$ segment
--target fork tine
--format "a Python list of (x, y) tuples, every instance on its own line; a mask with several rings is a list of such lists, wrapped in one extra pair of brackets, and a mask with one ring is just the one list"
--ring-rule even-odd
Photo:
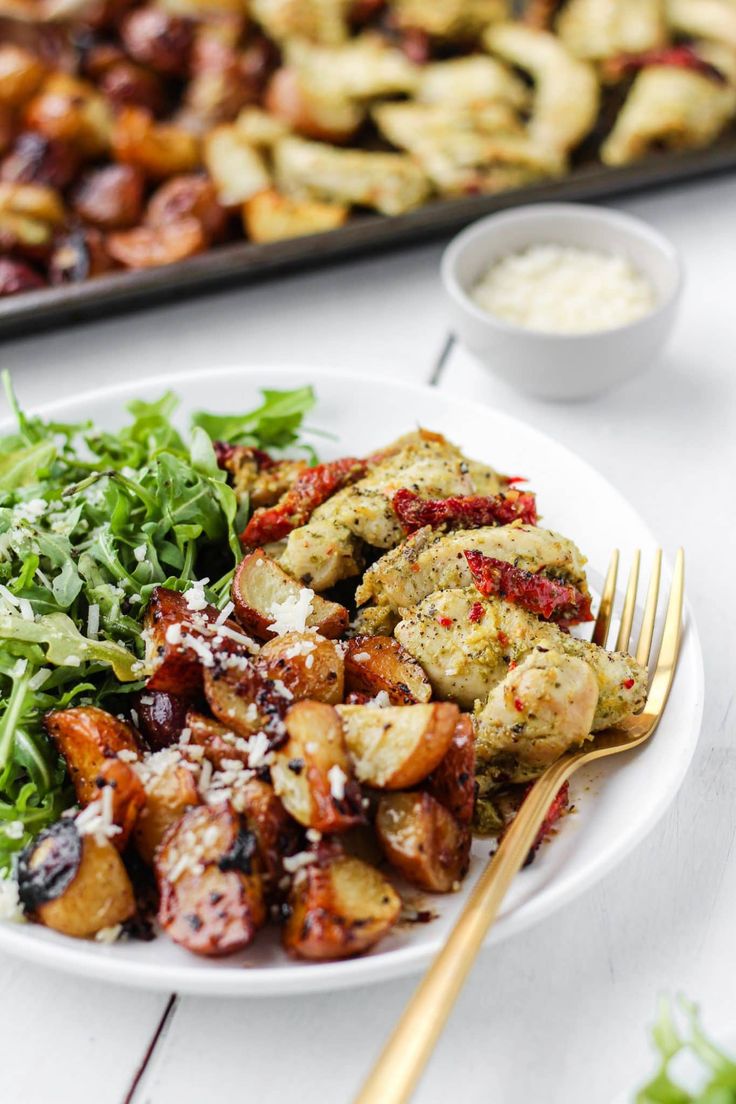
[(638, 585), (641, 553), (637, 548), (634, 554), (630, 571), (619, 630), (615, 647), (616, 651), (628, 651), (631, 632), (633, 623)]
[(612, 554), (600, 602), (599, 609), (592, 635), (592, 642), (605, 648), (609, 632), (616, 587), (619, 559), (619, 549), (614, 549)]
[(659, 654), (646, 705), (646, 713), (661, 714), (668, 697), (678, 657), (682, 627), (682, 611), (684, 591), (684, 553), (681, 547), (677, 554)]
[(654, 631), (659, 592), (662, 556), (662, 550), (658, 549), (655, 556), (638, 643), (636, 651), (636, 659), (643, 666), (648, 666)]

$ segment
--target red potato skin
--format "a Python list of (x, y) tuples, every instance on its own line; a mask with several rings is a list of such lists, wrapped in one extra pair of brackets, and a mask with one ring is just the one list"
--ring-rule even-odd
[(284, 874), (283, 859), (299, 850), (300, 834), (299, 827), (289, 815), (270, 784), (260, 779), (253, 778), (242, 790), (243, 815), (257, 839), (259, 853), (269, 885), (272, 889)]
[(112, 820), (122, 830), (111, 839), (119, 851), (124, 851), (137, 820), (146, 803), (145, 789), (137, 773), (131, 765), (118, 759), (109, 759), (103, 763), (96, 781), (100, 795), (105, 787), (111, 787), (113, 792), (113, 807)]
[(146, 215), (146, 223), (153, 227), (167, 226), (178, 222), (183, 218), (195, 218), (200, 224), (208, 243), (219, 241), (224, 237), (227, 226), (227, 212), (217, 201), (214, 184), (203, 176), (194, 174), (187, 174), (175, 177), (161, 185), (154, 194), (149, 202)]
[(79, 159), (72, 147), (60, 141), (54, 140), (32, 131), (27, 131), (18, 135), (10, 151), (0, 167), (0, 179), (13, 183), (42, 185), (62, 190), (70, 184), (79, 167)]
[[(412, 884), (425, 891), (445, 893), (454, 890), (468, 871), (472, 834), (468, 827), (460, 825), (450, 812), (425, 790), (418, 792), (389, 794), (380, 799), (376, 820), (377, 836), (389, 862)], [(408, 840), (396, 836), (396, 826), (387, 810), (392, 806), (406, 808), (406, 825), (412, 828)]]
[(0, 257), (0, 297), (8, 296), (42, 288), (46, 286), (45, 280), (29, 265), (23, 261), (6, 257)]
[(72, 283), (76, 283), (108, 271), (115, 267), (114, 262), (107, 252), (102, 233), (91, 226), (83, 229), (76, 229), (57, 239), (54, 250), (50, 258), (48, 271), (50, 283), (55, 286)]
[(95, 169), (84, 176), (75, 190), (73, 202), (76, 213), (84, 220), (104, 230), (117, 230), (130, 228), (139, 222), (142, 214), (144, 181), (143, 173), (133, 165), (109, 165), (99, 169)]
[[(381, 677), (375, 666), (356, 661), (354, 657), (364, 652), (372, 656), (377, 653), (388, 653), (395, 657), (397, 665), (404, 664), (416, 670), (417, 677), (429, 687), (429, 683), (420, 667), (399, 642), (392, 637), (359, 635), (348, 640), (345, 655), (345, 677), (347, 690), (365, 695), (364, 700), (368, 700), (381, 690), (387, 691), (391, 705), (411, 705), (419, 701), (405, 682)], [(429, 700), (429, 692), (424, 700)]]
[(225, 737), (231, 735), (231, 730), (225, 725), (214, 719), (196, 711), (190, 711), (186, 717), (186, 726), (190, 732), (190, 744), (204, 748), (206, 758), (210, 760), (216, 769), (223, 769), (223, 760), (236, 760), (248, 767), (248, 754), (239, 749)]
[[(253, 571), (275, 569), (280, 573), (282, 568), (270, 561), (261, 549), (256, 549), (245, 556), (236, 571), (233, 581), (231, 596), (239, 622), (247, 632), (258, 639), (263, 641), (272, 639), (275, 634), (269, 629), (273, 621), (256, 604), (251, 592), (248, 581)], [(347, 609), (335, 602), (328, 602), (317, 594), (314, 600), (316, 608), (326, 610), (326, 616), (320, 616), (314, 625), (309, 626), (323, 636), (331, 640), (340, 637), (346, 630), (349, 619), (349, 613)], [(264, 561), (266, 566), (260, 568), (259, 561)]]
[(73, 708), (48, 713), (44, 719), (44, 725), (55, 746), (67, 764), (71, 780), (80, 804), (87, 805), (99, 796), (97, 779), (106, 762), (115, 760), (121, 750), (138, 754), (139, 750), (134, 732), (129, 725), (101, 709), (90, 706)]
[(139, 721), (139, 728), (147, 744), (152, 751), (158, 751), (179, 742), (182, 730), (188, 723), (188, 715), (196, 694), (178, 695), (163, 691), (147, 689), (134, 696), (134, 705)]
[(451, 745), (443, 760), (428, 777), (423, 784), (430, 795), (451, 812), (460, 824), (468, 826), (472, 823), (476, 796), (475, 767), (475, 736), (472, 718), (468, 715), (462, 715), (456, 727)]

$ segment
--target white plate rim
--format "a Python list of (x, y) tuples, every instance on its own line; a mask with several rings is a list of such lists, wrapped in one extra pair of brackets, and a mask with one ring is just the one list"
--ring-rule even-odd
[[(411, 944), (387, 953), (336, 962), (313, 964), (297, 963), (275, 969), (267, 967), (231, 969), (137, 964), (115, 957), (115, 949), (59, 936), (48, 942), (27, 938), (28, 925), (0, 923), (0, 951), (67, 973), (139, 989), (228, 997), (269, 997), (355, 988), (416, 973), (427, 966), (440, 948), (441, 940)], [(692, 610), (686, 598), (681, 658), (690, 660), (695, 704), (689, 739), (668, 789), (660, 793), (635, 831), (625, 835), (600, 863), (578, 875), (564, 893), (543, 890), (509, 916), (499, 918), (485, 940), (487, 948), (528, 929), (582, 894), (623, 861), (649, 835), (677, 795), (693, 758), (701, 729), (704, 704), (704, 673), (702, 649)], [(444, 403), (459, 410), (476, 409), (469, 400), (424, 385), (393, 378), (381, 372), (348, 372), (295, 363), (278, 365), (256, 364), (222, 364), (199, 370), (159, 374), (145, 379), (107, 385), (30, 407), (26, 412), (45, 416), (119, 397), (130, 399), (155, 389), (181, 390), (189, 382), (236, 376), (257, 376), (262, 387), (264, 375), (274, 382), (281, 376), (300, 376), (319, 393), (320, 380), (344, 386), (346, 382), (390, 388), (408, 395), (441, 397)], [(493, 409), (491, 417), (543, 443), (549, 443), (602, 484), (623, 507), (634, 512), (644, 532), (656, 543), (650, 529), (620, 491), (590, 463), (552, 436), (503, 411)], [(0, 432), (7, 432), (13, 420), (5, 417), (0, 423)], [(663, 580), (671, 573), (671, 563), (664, 557)]]

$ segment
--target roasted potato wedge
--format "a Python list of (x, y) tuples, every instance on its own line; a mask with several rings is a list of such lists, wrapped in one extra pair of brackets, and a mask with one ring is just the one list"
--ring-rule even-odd
[(155, 690), (190, 698), (200, 690), (202, 683), (202, 665), (213, 666), (218, 658), (243, 654), (243, 644), (223, 632), (232, 630), (232, 626), (219, 627), (217, 623), (218, 611), (209, 605), (195, 612), (189, 609), (185, 596), (164, 587), (157, 587), (152, 593), (146, 613), (145, 628), (147, 646), (146, 663), (150, 673), (146, 690)]
[(218, 201), (225, 207), (234, 207), (243, 203), (255, 194), (270, 186), (270, 175), (265, 162), (257, 150), (246, 142), (235, 126), (222, 124), (210, 131), (204, 141), (204, 162), (215, 187)]
[(469, 827), (462, 827), (449, 811), (428, 793), (423, 792), (385, 794), (380, 798), (375, 824), (377, 835), (386, 856), (409, 882), (427, 891), (443, 893), (457, 888), (468, 869), (471, 835)]
[(471, 825), (473, 818), (476, 794), (475, 769), (475, 733), (472, 718), (465, 713), (459, 719), (448, 751), (437, 767), (425, 780), (424, 786), (431, 795), (453, 814), (461, 825)]
[(116, 760), (119, 753), (123, 752), (137, 757), (139, 750), (134, 732), (129, 725), (103, 710), (92, 706), (71, 708), (48, 713), (44, 720), (45, 727), (55, 746), (65, 761), (79, 803), (84, 806), (99, 797), (99, 788), (97, 780), (105, 763)]
[(344, 705), (336, 707), (342, 721), (347, 745), (358, 780), (381, 789), (401, 789), (416, 785), (435, 769), (449, 750), (459, 715), (456, 705), (441, 703), (376, 708), (369, 705)]
[(299, 850), (299, 829), (270, 784), (254, 777), (240, 788), (237, 795), (238, 807), (256, 838), (264, 873), (271, 887), (276, 885), (284, 873), (283, 859)]
[(223, 956), (244, 948), (251, 942), (266, 918), (262, 879), (254, 833), (244, 829), (234, 809), (228, 803), (214, 807), (201, 806), (189, 811), (169, 830), (156, 856), (155, 869), (160, 898), (158, 921), (165, 932), (175, 941), (194, 953), (209, 956)]
[(112, 794), (112, 822), (121, 830), (113, 838), (114, 844), (120, 852), (124, 851), (139, 816), (146, 804), (146, 796), (143, 784), (133, 765), (116, 758), (105, 760), (100, 768), (96, 781), (99, 796), (103, 795), (105, 788), (109, 788)]
[(248, 749), (242, 746), (245, 740), (219, 721), (195, 711), (189, 711), (186, 720), (186, 725), (190, 733), (190, 743), (195, 746), (202, 747), (206, 756), (216, 768), (222, 769), (224, 760), (236, 760), (248, 765)]
[(247, 739), (256, 732), (264, 731), (271, 737), (283, 735), (283, 717), (289, 705), (290, 698), (252, 666), (243, 670), (217, 666), (204, 670), (204, 688), (207, 701), (215, 717), (237, 736)]
[(31, 131), (24, 131), (17, 136), (10, 151), (0, 166), (0, 179), (10, 183), (40, 185), (56, 189), (64, 189), (69, 185), (79, 168), (79, 157), (68, 143), (51, 139)]
[(126, 922), (136, 913), (136, 903), (130, 879), (115, 847), (107, 841), (100, 842), (94, 836), (80, 836), (72, 818), (64, 818), (42, 832), (22, 853), (18, 867), (19, 896), (26, 912), (39, 922), (63, 934), (80, 938), (91, 937), (99, 931)]
[(362, 822), (364, 818), (361, 793), (352, 776), (341, 724), (335, 710), (327, 704), (304, 700), (293, 706), (286, 715), (287, 742), (275, 752), (271, 772), (274, 789), (289, 813), (302, 825), (324, 832), (344, 831)]
[[(248, 632), (264, 641), (275, 635), (270, 629), (276, 617), (270, 612), (275, 604), (280, 604), (290, 599), (295, 601), (307, 588), (303, 584), (293, 579), (261, 550), (256, 550), (245, 557), (239, 566), (234, 577), (231, 595), (237, 617)], [(311, 600), (311, 607), (305, 627), (316, 630), (322, 637), (335, 638), (341, 635), (347, 627), (349, 615), (345, 607), (314, 594)]]
[(407, 705), (420, 702), (425, 703), (430, 700), (432, 692), (431, 685), (422, 668), (394, 637), (358, 635), (349, 641), (345, 655), (345, 681), (348, 690), (364, 692), (374, 696), (384, 690), (392, 705)]
[(108, 253), (101, 232), (90, 226), (85, 229), (75, 229), (54, 239), (54, 247), (49, 260), (48, 270), (50, 283), (55, 286), (63, 284), (75, 283), (108, 271), (115, 267), (114, 262)]
[(84, 220), (104, 230), (119, 230), (135, 226), (142, 217), (144, 177), (139, 169), (131, 165), (109, 165), (90, 172), (82, 179), (74, 192), (73, 205), (75, 212)]
[(24, 122), (28, 128), (38, 132), (50, 139), (57, 139), (68, 143), (83, 158), (95, 159), (106, 153), (110, 147), (113, 130), (113, 115), (109, 104), (91, 83), (61, 72), (55, 72), (45, 80), (39, 92), (26, 105), (24, 111)]
[(155, 752), (178, 742), (187, 723), (187, 714), (192, 708), (193, 695), (177, 695), (162, 691), (146, 689), (134, 696), (134, 705), (138, 719), (138, 726), (149, 748)]
[(281, 680), (295, 701), (309, 699), (334, 705), (342, 701), (344, 688), (344, 662), (341, 648), (332, 641), (313, 633), (290, 632), (275, 638), (265, 644), (258, 658), (258, 665), (267, 678)]
[(43, 81), (47, 68), (36, 55), (16, 44), (6, 41), (0, 47), (0, 104), (12, 108), (19, 108), (32, 97)]
[(243, 224), (246, 235), (254, 242), (265, 243), (329, 231), (345, 224), (350, 210), (342, 204), (293, 198), (282, 195), (275, 189), (267, 189), (247, 199), (242, 208)]
[(148, 864), (153, 865), (156, 852), (169, 828), (178, 821), (190, 808), (202, 804), (193, 773), (182, 764), (173, 760), (147, 773), (143, 782), (146, 798), (145, 806), (139, 815), (133, 833), (133, 840), (140, 855)]
[(140, 226), (130, 230), (112, 233), (107, 236), (106, 245), (111, 256), (126, 268), (143, 269), (172, 264), (202, 252), (207, 247), (207, 240), (201, 223), (195, 218), (188, 217), (159, 227)]
[(317, 861), (302, 868), (295, 876), (289, 898), (290, 914), (283, 929), (283, 946), (294, 957), (313, 960), (339, 959), (358, 954), (375, 945), (397, 922), (401, 909), (401, 900), (391, 884), (374, 868), (354, 857), (336, 856), (322, 862)]
[(200, 163), (200, 150), (197, 138), (181, 127), (168, 123), (157, 123), (148, 111), (135, 107), (125, 107), (118, 113), (111, 139), (114, 158), (120, 162), (136, 166), (152, 179), (157, 180), (194, 171)]
[(164, 75), (182, 77), (187, 74), (194, 37), (194, 25), (191, 20), (177, 16), (151, 6), (138, 8), (130, 13), (124, 20), (121, 27), (121, 37), (127, 53), (138, 62)]
[(201, 224), (207, 242), (219, 241), (223, 236), (226, 228), (227, 214), (217, 201), (213, 184), (203, 176), (194, 174), (175, 177), (160, 186), (149, 202), (146, 214), (146, 224), (155, 228), (179, 222), (183, 218), (194, 218)]

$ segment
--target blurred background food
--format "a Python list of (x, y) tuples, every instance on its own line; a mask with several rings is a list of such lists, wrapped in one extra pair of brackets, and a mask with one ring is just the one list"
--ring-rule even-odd
[(655, 151), (700, 148), (716, 141), (736, 115), (736, 0), (533, 0), (521, 6), (500, 0), (87, 0), (0, 0), (0, 296), (78, 281), (117, 269), (142, 269), (177, 262), (232, 239), (266, 243), (338, 228), (357, 210), (396, 216), (436, 199), (505, 190), (564, 176), (580, 162), (624, 166)]

